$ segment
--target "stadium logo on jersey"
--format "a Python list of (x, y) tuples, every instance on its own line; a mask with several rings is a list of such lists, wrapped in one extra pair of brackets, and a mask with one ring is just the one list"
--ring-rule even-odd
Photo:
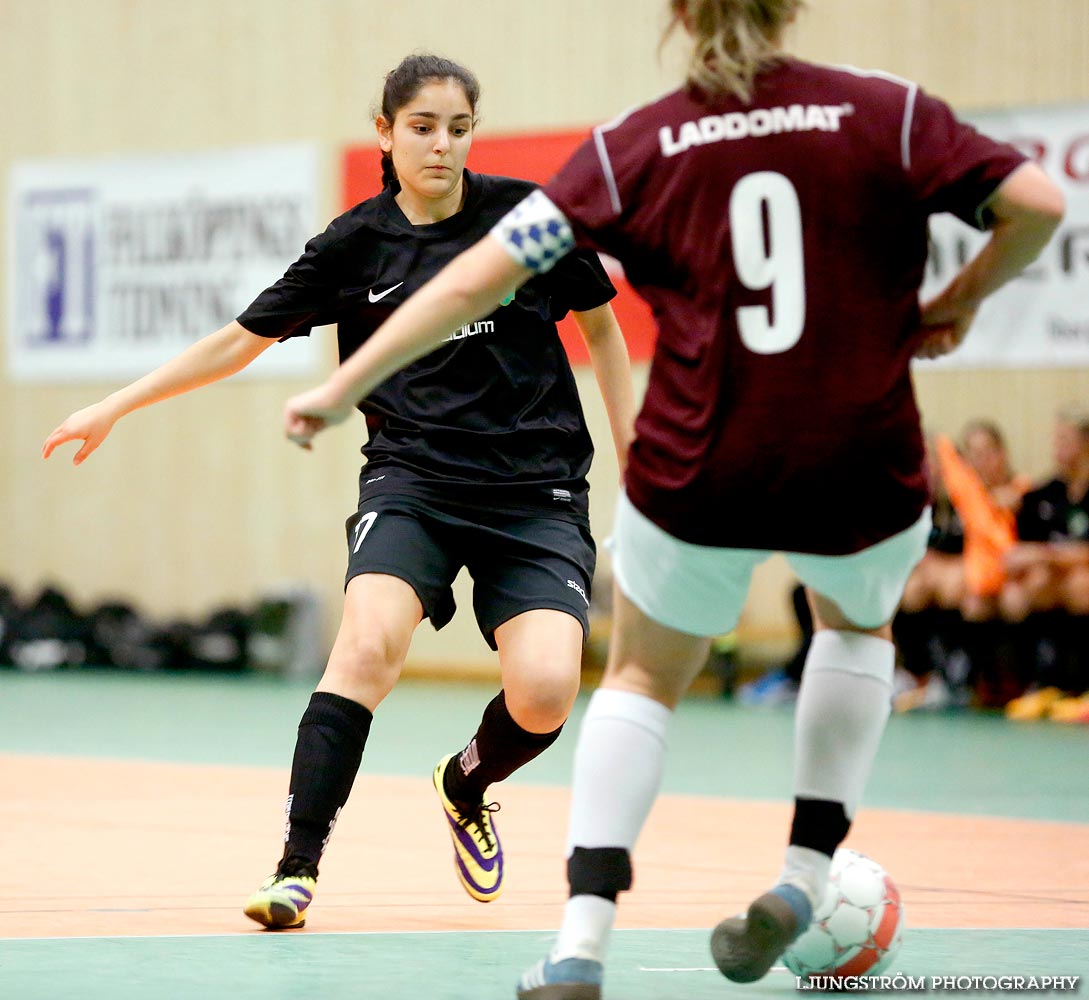
[(96, 197), (91, 190), (47, 189), (28, 193), (15, 208), (15, 255), (28, 264), (18, 274), (15, 282), (16, 326), (22, 332), (24, 343), (36, 345), (78, 345), (90, 339), (95, 326)]
[(468, 338), (483, 333), (492, 333), (495, 329), (495, 325), (494, 321), (488, 320), (484, 320), (465, 325), (444, 338), (443, 342), (449, 342)]
[(584, 590), (576, 581), (568, 580), (566, 585), (570, 588), (578, 592), (588, 607), (590, 603)]
[(854, 113), (852, 104), (832, 105), (793, 105), (707, 116), (680, 124), (675, 137), (670, 125), (664, 126), (658, 131), (663, 156), (671, 157), (692, 147), (717, 142), (787, 133), (816, 131), (837, 132), (843, 117)]

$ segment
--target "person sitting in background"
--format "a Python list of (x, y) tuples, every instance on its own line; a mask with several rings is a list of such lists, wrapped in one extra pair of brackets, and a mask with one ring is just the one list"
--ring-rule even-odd
[(1017, 540), (1016, 516), (1031, 485), (1028, 477), (1013, 474), (1004, 438), (996, 423), (984, 420), (969, 422), (962, 434), (962, 454), (949, 438), (939, 434), (937, 445), (945, 483), (952, 502), (961, 517), (965, 531), (964, 564), (965, 590), (962, 611), (966, 619), (975, 620), (994, 617), (997, 612), (998, 598), (1007, 577), (1005, 555)]
[[(1013, 474), (1002, 431), (990, 420), (974, 420), (962, 431), (960, 452), (950, 439), (940, 435), (936, 443), (946, 488), (964, 526), (965, 538), (963, 565), (964, 591), (959, 611), (963, 620), (962, 641), (970, 666), (970, 682), (977, 698), (983, 705), (1003, 705), (1022, 691), (1028, 680), (1019, 676), (1010, 641), (1011, 635), (1000, 606), (1000, 596), (1007, 579), (1005, 555), (1017, 543), (1016, 515), (1032, 482), (1026, 477)], [(1013, 616), (1010, 623), (1020, 622), (1020, 618)]]
[(958, 611), (964, 595), (964, 574), (963, 567), (964, 527), (945, 489), (934, 436), (926, 436), (926, 463), (932, 503), (932, 525), (925, 554), (909, 576), (893, 627), (901, 665), (897, 673), (893, 703), (896, 711), (949, 707), (952, 693), (968, 675), (967, 657), (959, 644), (961, 619)]
[(1017, 523), (1021, 542), (1008, 551), (1005, 558), (1009, 579), (1000, 598), (1007, 617), (1019, 614), (1034, 626), (1036, 649), (1032, 690), (1007, 705), (1007, 716), (1021, 721), (1048, 716), (1056, 720), (1089, 722), (1089, 522), (1089, 413), (1066, 409), (1057, 414), (1053, 438), (1055, 478), (1025, 495)]
[[(1017, 680), (1007, 642), (1008, 634), (1000, 613), (999, 598), (1006, 580), (1005, 553), (1017, 542), (1016, 513), (1031, 481), (1012, 472), (1003, 434), (994, 422), (979, 419), (968, 422), (962, 433), (960, 450), (947, 435), (937, 434), (931, 444), (938, 475), (963, 531), (962, 556), (946, 560), (944, 576), (936, 576), (940, 587), (935, 603), (946, 609), (944, 642), (927, 683), (918, 690), (909, 690), (897, 699), (899, 710), (967, 704), (973, 695), (984, 704), (1004, 704), (1025, 686)], [(956, 640), (950, 648), (949, 636), (955, 633)]]
[(792, 704), (796, 701), (805, 661), (814, 632), (813, 617), (804, 585), (796, 582), (790, 593), (791, 606), (800, 632), (797, 648), (786, 661), (769, 669), (761, 676), (740, 686), (737, 691), (738, 700), (745, 705), (781, 705)]

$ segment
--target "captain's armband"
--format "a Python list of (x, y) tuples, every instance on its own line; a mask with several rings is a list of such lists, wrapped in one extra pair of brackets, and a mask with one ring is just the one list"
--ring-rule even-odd
[(491, 230), (491, 235), (496, 238), (515, 262), (538, 274), (546, 273), (564, 256), (576, 246), (571, 226), (559, 208), (540, 190), (535, 190), (503, 217)]

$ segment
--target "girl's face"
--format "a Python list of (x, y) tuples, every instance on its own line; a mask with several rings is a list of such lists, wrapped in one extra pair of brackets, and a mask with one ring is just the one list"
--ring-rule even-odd
[(473, 113), (462, 87), (453, 78), (426, 82), (414, 98), (397, 111), (392, 127), (381, 117), (377, 123), (381, 149), (391, 155), (402, 190), (428, 200), (436, 200), (452, 195), (461, 182), (465, 162), (472, 140)]
[(1084, 445), (1082, 437), (1077, 426), (1063, 419), (1058, 419), (1055, 424), (1053, 440), (1053, 451), (1055, 464), (1062, 473), (1068, 473), (1074, 470), (1083, 452)]
[(965, 457), (970, 465), (975, 469), (986, 488), (993, 488), (1004, 484), (1009, 478), (1008, 459), (1004, 448), (986, 431), (977, 429), (968, 434), (964, 442)]

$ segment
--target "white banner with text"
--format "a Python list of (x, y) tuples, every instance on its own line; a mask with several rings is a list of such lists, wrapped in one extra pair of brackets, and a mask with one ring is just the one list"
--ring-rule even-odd
[[(991, 369), (1004, 368), (1089, 367), (1089, 104), (1012, 109), (964, 116), (986, 134), (1012, 144), (1039, 163), (1061, 187), (1066, 199), (1066, 214), (1062, 224), (1035, 264), (984, 302), (963, 345), (951, 355), (937, 361), (921, 363), (926, 367)], [(988, 238), (950, 216), (938, 216), (931, 223), (931, 252), (923, 297), (939, 291)]]
[[(233, 319), (298, 257), (315, 230), (320, 161), (316, 145), (290, 145), (150, 156), (21, 162), (12, 166), (9, 191), (9, 276), (8, 371), (14, 379), (36, 381), (129, 379), (148, 371)], [(298, 338), (266, 350), (247, 371), (258, 376), (313, 376), (320, 354), (314, 338)]]

